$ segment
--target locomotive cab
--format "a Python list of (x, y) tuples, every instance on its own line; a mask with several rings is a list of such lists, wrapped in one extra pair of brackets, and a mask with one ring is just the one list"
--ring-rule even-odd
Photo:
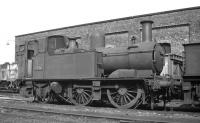
[(62, 36), (52, 36), (47, 38), (48, 52), (46, 55), (45, 77), (45, 78), (52, 79), (70, 79), (87, 78), (91, 78), (100, 77), (102, 73), (101, 71), (102, 71), (98, 64), (101, 64), (101, 53), (99, 53), (95, 51), (85, 51), (87, 50), (81, 51), (78, 47), (78, 45), (75, 39), (70, 39), (66, 37)]

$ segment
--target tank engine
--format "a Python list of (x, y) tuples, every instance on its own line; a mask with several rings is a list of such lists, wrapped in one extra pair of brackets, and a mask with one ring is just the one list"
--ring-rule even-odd
[[(175, 55), (167, 54), (170, 53), (170, 49), (169, 44), (160, 44), (152, 41), (152, 21), (142, 21), (142, 41), (139, 43), (131, 45), (127, 47), (109, 48), (105, 47), (105, 37), (103, 32), (98, 32), (91, 34), (89, 38), (90, 44), (90, 49), (80, 49), (75, 39), (60, 35), (55, 35), (47, 37), (42, 43), (34, 40), (27, 42), (21, 42), (21, 44), (16, 47), (16, 55), (19, 68), (19, 75), (18, 80), (22, 82), (21, 95), (33, 95), (36, 101), (49, 102), (56, 100), (63, 101), (77, 105), (87, 105), (94, 101), (109, 101), (114, 107), (121, 108), (127, 108), (136, 107), (142, 103), (145, 104), (151, 104), (152, 109), (156, 101), (163, 100), (165, 102), (170, 100), (170, 97), (172, 86), (181, 87), (182, 78), (181, 66), (182, 68), (182, 58)], [(174, 67), (171, 66), (176, 66), (178, 71), (177, 78), (174, 80)]]

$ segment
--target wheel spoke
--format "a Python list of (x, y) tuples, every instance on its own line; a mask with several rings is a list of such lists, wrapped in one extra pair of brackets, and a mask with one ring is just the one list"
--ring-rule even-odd
[(79, 93), (78, 96), (78, 103), (82, 104), (81, 103), (81, 99), (79, 98), (81, 98)]
[(82, 94), (80, 94), (80, 104), (84, 104), (83, 97), (82, 99)]
[(127, 92), (127, 95), (130, 97), (134, 98), (136, 97)]
[(123, 96), (123, 97), (125, 104), (129, 103), (127, 102), (126, 95)]
[(137, 92), (129, 90), (128, 91), (128, 92), (137, 94)]
[(126, 94), (125, 96), (127, 100), (128, 98), (128, 102), (132, 101), (131, 100), (130, 97)]
[(92, 96), (87, 93), (88, 92), (83, 91), (83, 92), (86, 96), (90, 97)]
[(83, 99), (83, 94), (80, 95), (81, 103), (82, 104), (86, 103), (85, 102), (84, 97)]
[(83, 96), (83, 97), (86, 103), (88, 100), (88, 99), (84, 93)]
[(80, 96), (78, 94), (77, 98), (78, 96), (78, 101), (77, 101), (80, 105)]
[(83, 104), (81, 102), (81, 94), (79, 94), (79, 104)]
[(120, 96), (120, 105), (123, 105), (123, 96)]
[(117, 101), (115, 102), (119, 103), (120, 99), (120, 95), (119, 94), (117, 99), (116, 97)]

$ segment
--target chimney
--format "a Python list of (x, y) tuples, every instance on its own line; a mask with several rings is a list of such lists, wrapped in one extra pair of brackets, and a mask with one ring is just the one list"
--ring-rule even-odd
[(152, 40), (152, 27), (153, 21), (149, 20), (145, 20), (140, 22), (142, 26), (142, 42), (151, 42)]

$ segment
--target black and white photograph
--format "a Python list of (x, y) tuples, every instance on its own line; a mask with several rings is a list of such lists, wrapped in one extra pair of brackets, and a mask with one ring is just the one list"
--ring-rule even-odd
[(200, 123), (200, 1), (198, 0), (127, 0), (5, 0), (0, 1), (0, 123)]

